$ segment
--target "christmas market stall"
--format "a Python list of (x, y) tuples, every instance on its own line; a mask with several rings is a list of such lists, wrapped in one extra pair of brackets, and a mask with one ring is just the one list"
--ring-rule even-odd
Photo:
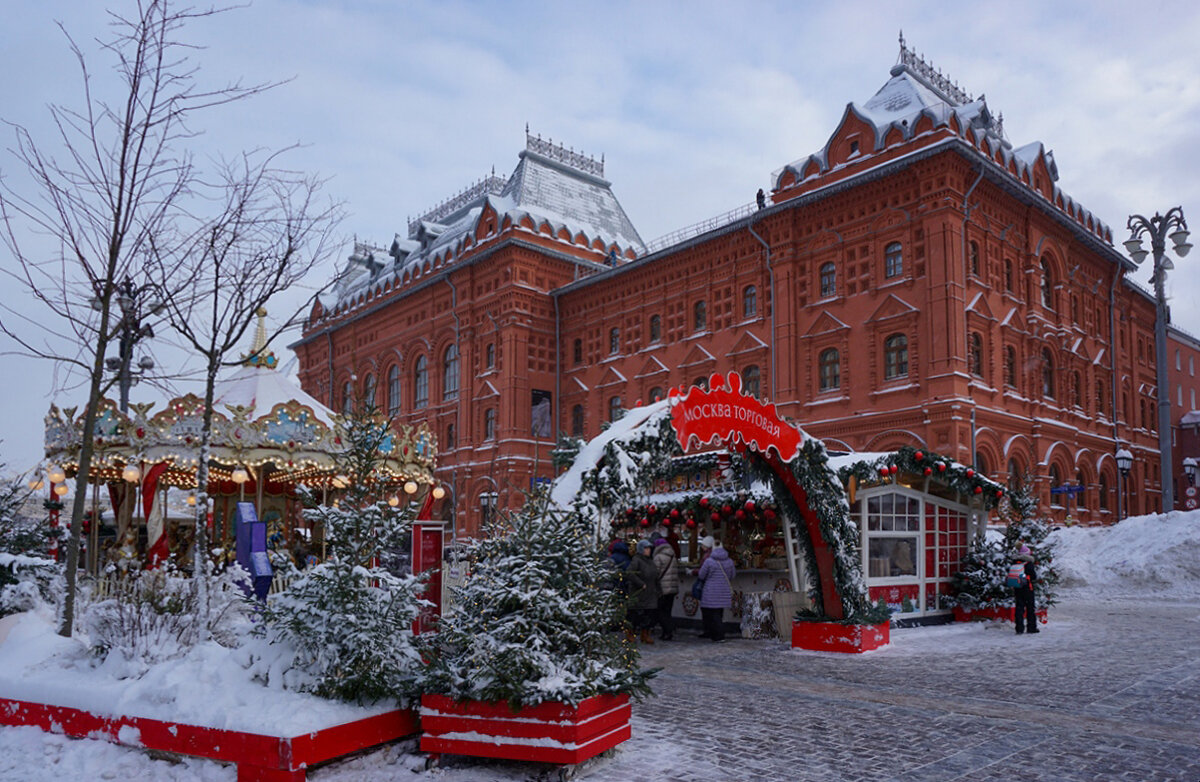
[[(208, 525), (215, 544), (232, 553), (236, 503), (252, 502), (259, 521), (265, 522), (269, 548), (288, 553), (301, 564), (323, 557), (322, 531), (304, 523), (297, 488), (335, 494), (347, 485), (334, 460), (343, 449), (339, 417), (282, 375), (275, 354), (266, 350), (261, 319), (253, 351), (232, 374), (217, 381), (210, 448)], [(165, 513), (168, 488), (187, 491), (187, 501), (194, 506), (204, 401), (194, 394), (184, 394), (156, 409), (155, 403), (131, 403), (124, 412), (110, 399), (100, 399), (90, 478), (91, 491), (89, 519), (111, 518), (113, 527), (89, 523), (84, 541), (88, 570), (96, 574), (110, 562), (129, 567), (174, 560), (183, 569), (193, 521)], [(390, 503), (408, 502), (433, 485), (437, 441), (427, 427), (397, 426), (382, 445), (381, 478), (392, 486)], [(79, 456), (84, 413), (52, 405), (45, 421), (45, 449), (51, 493), (76, 472)]]

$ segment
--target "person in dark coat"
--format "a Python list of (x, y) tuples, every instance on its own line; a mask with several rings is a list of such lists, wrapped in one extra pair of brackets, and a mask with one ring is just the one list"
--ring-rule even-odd
[(1023, 568), (1026, 578), (1026, 584), (1014, 588), (1014, 594), (1015, 606), (1014, 619), (1017, 634), (1030, 633), (1038, 633), (1035, 603), (1035, 587), (1037, 579), (1036, 569), (1030, 549), (1022, 544), (1012, 561), (1012, 565), (1023, 564)]
[(756, 198), (757, 208), (761, 210), (761, 209), (765, 208), (766, 203), (765, 199), (765, 195), (764, 190), (760, 188), (756, 194)]
[(703, 589), (700, 601), (704, 631), (702, 635), (716, 642), (723, 641), (725, 637), (723, 619), (724, 610), (732, 606), (732, 582), (736, 574), (736, 568), (726, 549), (719, 543), (715, 543), (710, 556), (702, 562), (697, 578), (703, 582)]
[(675, 552), (668, 539), (660, 538), (655, 541), (653, 559), (657, 572), (660, 595), (657, 606), (658, 619), (661, 630), (660, 638), (666, 641), (673, 640), (674, 624), (672, 615), (675, 599), (680, 587), (680, 576), (678, 562)]
[(638, 541), (635, 553), (626, 573), (631, 595), (631, 615), (635, 630), (640, 631), (640, 638), (643, 643), (652, 644), (653, 640), (650, 635), (650, 628), (656, 623), (659, 594), (658, 572), (652, 558), (653, 544), (648, 540)]

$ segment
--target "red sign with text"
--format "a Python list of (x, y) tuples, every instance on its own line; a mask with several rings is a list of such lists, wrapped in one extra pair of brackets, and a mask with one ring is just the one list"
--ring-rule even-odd
[(677, 400), (672, 409), (672, 423), (682, 448), (687, 451), (693, 437), (701, 443), (741, 441), (752, 450), (763, 452), (773, 448), (784, 462), (791, 461), (797, 454), (802, 438), (801, 432), (794, 426), (780, 419), (773, 404), (765, 404), (753, 397), (742, 394), (742, 379), (738, 373), (732, 372), (726, 377), (715, 373), (710, 379), (710, 391), (694, 386), (684, 395), (673, 389), (670, 395)]

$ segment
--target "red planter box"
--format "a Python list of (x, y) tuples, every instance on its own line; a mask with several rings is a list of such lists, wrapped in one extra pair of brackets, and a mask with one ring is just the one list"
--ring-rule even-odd
[(885, 622), (877, 625), (858, 625), (827, 622), (793, 621), (791, 646), (799, 649), (848, 653), (859, 653), (876, 649), (887, 645), (890, 640), (890, 623)]
[(81, 738), (104, 739), (118, 744), (237, 763), (237, 782), (304, 782), (308, 766), (415, 733), (419, 729), (414, 709), (395, 710), (292, 737), (274, 736), (211, 728), (138, 717), (96, 715), (82, 709), (0, 698), (0, 725), (38, 727), (45, 731)]
[[(1014, 619), (1014, 607), (964, 608), (956, 605), (953, 609), (954, 620), (958, 622), (979, 621), (989, 621), (998, 620), (1013, 623)], [(1048, 620), (1048, 614), (1047, 609), (1037, 609), (1035, 613), (1040, 624), (1046, 624)]]
[(428, 694), (422, 696), (420, 712), (421, 731), (420, 748), (423, 752), (453, 754), (561, 764), (578, 764), (630, 738), (631, 708), (628, 695), (601, 695), (586, 699), (574, 707), (559, 703), (545, 703), (513, 711), (506, 702), (456, 701), (444, 695)]

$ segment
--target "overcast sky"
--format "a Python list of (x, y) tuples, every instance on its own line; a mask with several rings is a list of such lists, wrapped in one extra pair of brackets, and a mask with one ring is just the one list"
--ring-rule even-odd
[[(328, 192), (348, 205), (345, 235), (387, 246), (405, 223), (493, 170), (507, 177), (524, 145), (524, 128), (599, 157), (617, 197), (646, 241), (748, 203), (776, 169), (823, 147), (849, 101), (865, 102), (885, 81), (897, 58), (899, 30), (915, 50), (1004, 117), (1006, 133), (1016, 146), (1039, 140), (1055, 153), (1062, 189), (1112, 227), (1119, 248), (1128, 215), (1182, 208), (1200, 222), (1200, 4), (1189, 2), (878, 2), (780, 3), (630, 2), (411, 2), (397, 0), (254, 0), (252, 5), (192, 26), (187, 34), (207, 48), (197, 54), (201, 80), (293, 80), (238, 109), (210, 114), (199, 155), (305, 143), (291, 165), (329, 177)], [(57, 20), (83, 44), (104, 33), (104, 7), (131, 7), (134, 0), (12, 0), (0, 29), (0, 118), (25, 125), (40, 139), (48, 138), (46, 103), (80, 105), (80, 81)], [(42, 421), (50, 400), (77, 406), (83, 393), (49, 363), (0, 356), (0, 392), (8, 407), (0, 425), (0, 459), (15, 471), (33, 467), (41, 457)], [(1199, 252), (1179, 262), (1168, 284), (1176, 324), (1200, 335)], [(7, 152), (14, 135), (4, 126), (0, 173), (18, 188), (23, 175)], [(29, 312), (29, 294), (4, 282), (0, 302)], [(163, 339), (151, 347), (162, 366), (178, 367)], [(107, 78), (108, 61), (93, 57), (95, 78)], [(162, 396), (141, 385), (132, 399), (149, 401)]]

